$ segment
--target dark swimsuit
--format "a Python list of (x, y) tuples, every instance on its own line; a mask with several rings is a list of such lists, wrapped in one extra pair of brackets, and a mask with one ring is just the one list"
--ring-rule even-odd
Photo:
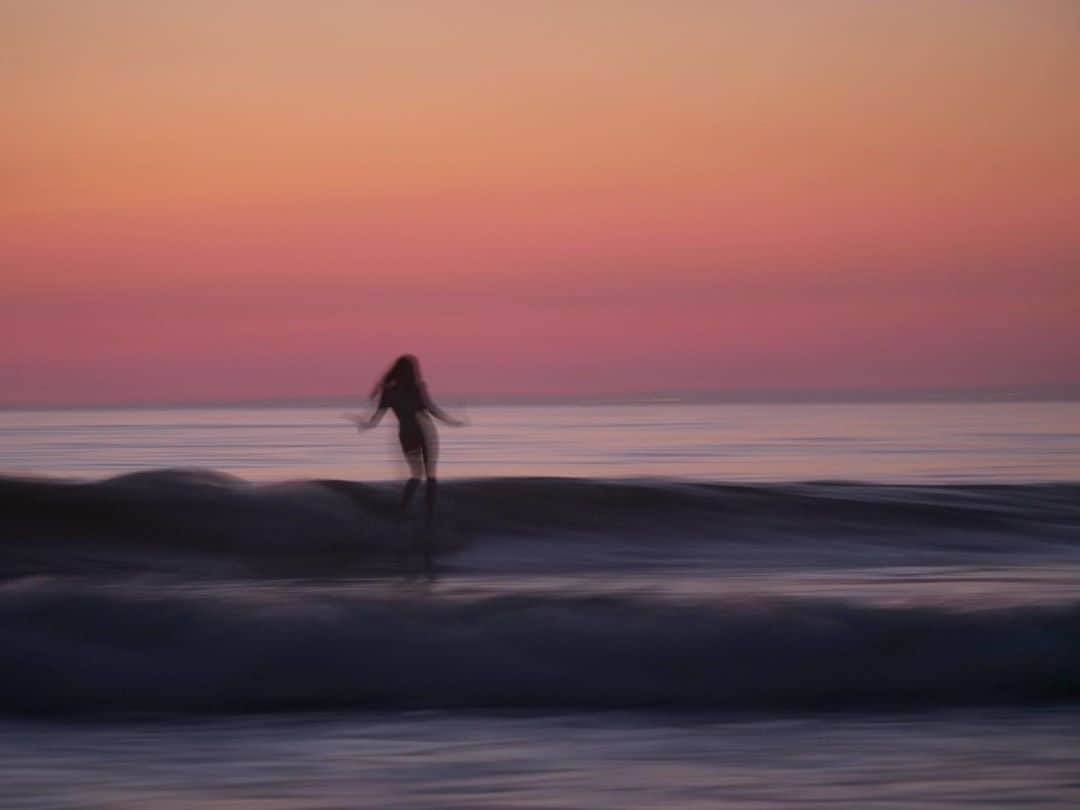
[(408, 456), (420, 453), (424, 455), (425, 466), (430, 470), (434, 467), (434, 432), (428, 412), (426, 397), (423, 391), (411, 392), (395, 386), (384, 389), (379, 404), (380, 409), (388, 408), (393, 411), (399, 422), (399, 440), (403, 451)]

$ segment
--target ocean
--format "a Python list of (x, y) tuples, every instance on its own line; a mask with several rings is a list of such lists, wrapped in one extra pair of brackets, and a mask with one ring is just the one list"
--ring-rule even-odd
[(1076, 807), (1080, 801), (1080, 402), (728, 404), (645, 403), (457, 408), (469, 425), (441, 429), (440, 492), (435, 526), (396, 508), (403, 475), (391, 417), (376, 431), (359, 434), (338, 407), (0, 411), (0, 808), (659, 807)]

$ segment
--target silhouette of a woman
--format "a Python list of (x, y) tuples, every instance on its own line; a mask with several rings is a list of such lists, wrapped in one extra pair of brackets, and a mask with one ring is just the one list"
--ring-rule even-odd
[(437, 484), (435, 471), (438, 451), (438, 437), (431, 416), (449, 425), (462, 425), (461, 421), (451, 417), (434, 404), (428, 395), (421, 376), (417, 358), (409, 353), (399, 357), (375, 385), (370, 398), (377, 401), (376, 409), (367, 421), (358, 424), (361, 431), (376, 426), (388, 408), (393, 411), (399, 422), (399, 440), (410, 474), (402, 495), (401, 508), (403, 513), (407, 510), (421, 479), (425, 479), (426, 522), (429, 526), (434, 514)]

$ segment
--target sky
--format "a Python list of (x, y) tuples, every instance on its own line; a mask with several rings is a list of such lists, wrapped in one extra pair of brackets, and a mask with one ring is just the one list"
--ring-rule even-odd
[(363, 395), (398, 353), (417, 353), (433, 389), (460, 397), (536, 397), (647, 393), (887, 392), (1080, 384), (1080, 4), (1067, 0), (850, 0), (296, 1), (0, 0), (0, 406), (171, 403)]

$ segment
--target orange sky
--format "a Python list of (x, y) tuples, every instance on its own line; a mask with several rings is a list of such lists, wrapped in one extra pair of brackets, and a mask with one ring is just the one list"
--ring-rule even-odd
[(464, 395), (871, 390), (1021, 386), (1080, 382), (1080, 6), (1070, 0), (952, 0), (869, 3), (858, 0), (475, 2), (465, 0), (145, 3), (140, 0), (0, 0), (0, 178), (0, 405), (193, 401), (361, 394), (396, 353), (417, 352), (438, 389)]

